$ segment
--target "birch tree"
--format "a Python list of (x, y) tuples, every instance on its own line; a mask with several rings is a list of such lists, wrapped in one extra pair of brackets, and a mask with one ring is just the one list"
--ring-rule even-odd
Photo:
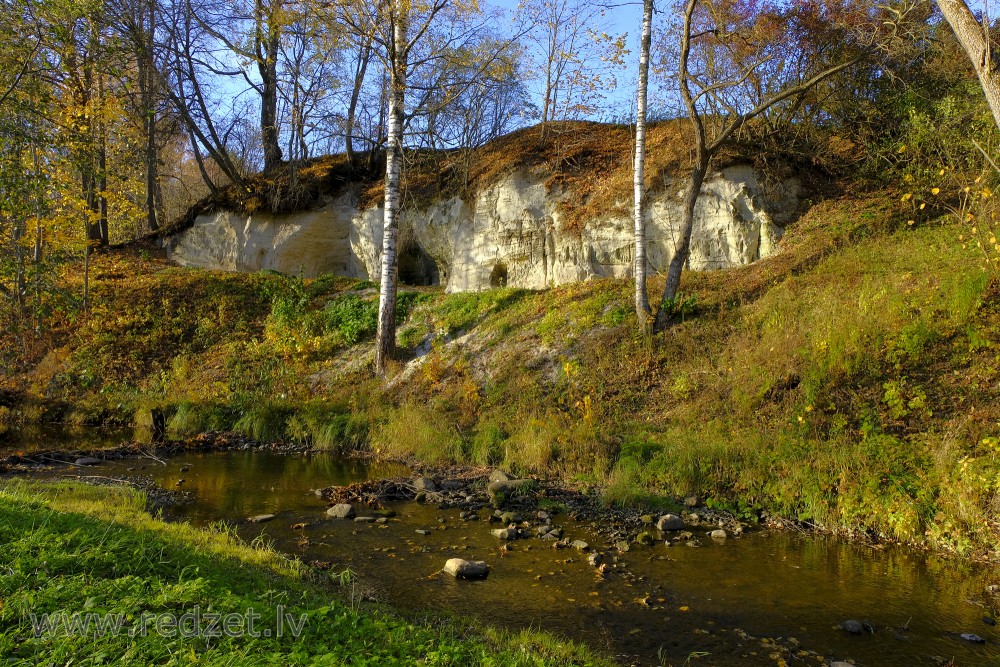
[(990, 37), (990, 29), (988, 19), (985, 14), (981, 25), (964, 0), (936, 0), (937, 5), (953, 31), (959, 43), (972, 63), (996, 123), (1000, 128), (1000, 66), (995, 59), (996, 55)]
[(634, 259), (635, 307), (640, 326), (644, 328), (651, 314), (646, 285), (647, 273), (645, 222), (644, 218), (646, 130), (649, 64), (653, 7), (653, 0), (644, 0), (640, 46), (639, 69), (637, 89), (637, 111), (635, 137), (634, 176), (634, 222), (635, 244)]

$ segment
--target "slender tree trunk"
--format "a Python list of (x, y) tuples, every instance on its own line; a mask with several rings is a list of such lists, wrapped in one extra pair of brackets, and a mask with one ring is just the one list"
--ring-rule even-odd
[(41, 264), (43, 252), (43, 240), (42, 219), (44, 195), (41, 186), (40, 163), (37, 148), (37, 129), (35, 129), (32, 138), (31, 149), (32, 153), (33, 173), (35, 180), (36, 197), (35, 208), (35, 235), (33, 253), (34, 287), (35, 295), (35, 323), (36, 333), (41, 333)]
[(257, 0), (256, 7), (257, 35), (257, 61), (258, 71), (261, 81), (261, 128), (265, 171), (270, 170), (280, 165), (282, 159), (277, 122), (277, 100), (278, 94), (277, 67), (280, 33), (275, 7), (265, 8), (262, 0)]
[(107, 192), (108, 188), (107, 173), (107, 130), (104, 116), (105, 110), (103, 74), (98, 74), (98, 101), (99, 99), (97, 130), (98, 130), (97, 199), (99, 220), (98, 224), (101, 247), (109, 246), (109, 229)]
[(635, 240), (634, 257), (635, 309), (640, 326), (645, 327), (650, 315), (650, 308), (647, 291), (646, 227), (644, 214), (645, 186), (644, 175), (646, 144), (647, 95), (653, 0), (644, 0), (637, 93), (637, 108), (634, 165), (634, 226)]
[(407, 59), (408, 0), (395, 0), (395, 22), (393, 31), (389, 101), (383, 234), (383, 245), (381, 261), (381, 278), (375, 358), (375, 371), (378, 376), (385, 376), (387, 363), (393, 356), (395, 349), (396, 317), (396, 300), (398, 273), (397, 260), (397, 238), (400, 201), (402, 154), (402, 136), (404, 119)]
[(688, 259), (697, 201), (708, 170), (709, 158), (702, 150), (698, 150), (697, 163), (692, 171), (683, 202), (681, 229), (668, 268), (664, 291), (658, 308), (654, 325), (654, 331), (661, 331), (665, 329), (669, 315), (668, 305), (678, 294), (683, 269)]
[(353, 143), (353, 137), (355, 129), (357, 107), (371, 54), (371, 42), (369, 38), (364, 40), (359, 57), (359, 61), (355, 76), (350, 102), (348, 108), (345, 132), (345, 145), (346, 155), (352, 168), (355, 166), (355, 157)]
[(936, 0), (937, 5), (954, 32), (961, 46), (971, 60), (996, 123), (1000, 128), (1000, 71), (994, 69), (992, 46), (989, 42), (983, 26), (979, 23), (964, 0)]
[(154, 102), (154, 92), (155, 82), (153, 70), (155, 66), (153, 57), (155, 16), (155, 0), (150, 0), (139, 5), (137, 27), (137, 80), (139, 88), (140, 105), (142, 110), (145, 139), (145, 188), (146, 226), (148, 231), (155, 232), (159, 227), (155, 197), (158, 179), (158, 154), (156, 140), (156, 110)]

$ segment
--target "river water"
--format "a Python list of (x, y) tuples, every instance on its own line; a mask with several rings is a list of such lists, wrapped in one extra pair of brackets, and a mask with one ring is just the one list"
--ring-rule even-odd
[[(462, 521), (457, 510), (414, 503), (390, 503), (397, 516), (383, 524), (326, 519), (324, 502), (313, 493), (313, 489), (408, 473), (404, 467), (390, 464), (371, 464), (324, 455), (288, 455), (260, 452), (224, 452), (179, 455), (160, 463), (145, 458), (109, 462), (92, 469), (56, 469), (45, 476), (145, 476), (168, 489), (182, 489), (193, 494), (193, 502), (168, 510), (168, 517), (203, 525), (222, 520), (232, 522), (247, 541), (262, 536), (277, 548), (306, 560), (329, 562), (335, 571), (349, 567), (359, 575), (352, 595), (377, 599), (410, 611), (451, 612), (512, 629), (532, 627), (586, 643), (626, 664), (755, 665), (795, 664), (822, 665), (840, 659), (860, 665), (1000, 665), (1000, 633), (982, 617), (997, 617), (1000, 596), (986, 592), (1000, 577), (993, 569), (895, 547), (876, 549), (835, 539), (787, 533), (755, 532), (719, 543), (701, 535), (700, 547), (654, 545), (619, 554), (589, 525), (558, 514), (553, 519), (571, 539), (583, 539), (608, 560), (619, 560), (603, 577), (587, 561), (587, 554), (534, 539), (516, 540), (505, 548), (491, 533), (485, 508), (477, 521)], [(458, 581), (437, 573), (450, 557), (487, 561), (492, 569), (487, 581)], [(852, 636), (839, 627), (847, 618), (868, 622), (876, 632)], [(257, 524), (245, 520), (259, 514), (276, 514), (275, 520)], [(959, 637), (971, 632), (987, 640), (975, 645)]]

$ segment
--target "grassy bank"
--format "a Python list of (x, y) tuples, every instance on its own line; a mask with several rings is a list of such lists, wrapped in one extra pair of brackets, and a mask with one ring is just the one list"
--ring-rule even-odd
[[(0, 599), (0, 658), (16, 664), (260, 664), (597, 665), (606, 663), (583, 650), (538, 633), (507, 634), (448, 621), (414, 623), (368, 606), (353, 604), (332, 578), (321, 580), (320, 575), (266, 547), (244, 544), (225, 531), (213, 532), (161, 521), (145, 513), (143, 495), (128, 489), (69, 484), (33, 484), (9, 482), (0, 488)], [(165, 621), (160, 635), (151, 619), (144, 637), (139, 629), (142, 618), (180, 618), (196, 609), (206, 613), (246, 615), (248, 609), (257, 614), (256, 632), (273, 636), (250, 637), (242, 625), (243, 636), (169, 636), (191, 634), (192, 625), (171, 628)], [(124, 632), (116, 636), (99, 632), (67, 633), (64, 627), (36, 639), (29, 615), (62, 614), (122, 615)], [(281, 609), (286, 622), (282, 637), (277, 637), (275, 618)], [(302, 634), (294, 637), (288, 620), (302, 625)]]
[(685, 275), (685, 306), (665, 336), (651, 338), (635, 330), (628, 283), (596, 281), (535, 292), (507, 289), (451, 296), (432, 289), (404, 290), (399, 301), (401, 357), (387, 385), (370, 375), (376, 296), (371, 283), (329, 278), (304, 281), (271, 273), (240, 275), (177, 268), (127, 251), (98, 257), (94, 312), (50, 336), (49, 349), (26, 355), (4, 380), (10, 397), (0, 422), (59, 420), (72, 424), (118, 422), (148, 428), (151, 410), (162, 410), (177, 437), (208, 429), (233, 429), (260, 438), (291, 438), (330, 448), (369, 449), (386, 455), (498, 465), (528, 474), (554, 474), (599, 486), (610, 503), (641, 504), (693, 494), (751, 520), (769, 514), (835, 531), (994, 557), (1000, 536), (1000, 409), (995, 400), (1000, 369), (998, 285), (962, 226), (946, 218), (909, 222), (893, 195), (879, 194), (821, 201), (790, 228), (777, 255), (738, 270)]

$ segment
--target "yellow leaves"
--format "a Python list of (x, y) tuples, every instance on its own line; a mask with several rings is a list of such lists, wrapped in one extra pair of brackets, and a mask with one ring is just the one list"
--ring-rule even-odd
[(912, 193), (905, 193), (901, 198), (901, 202), (906, 202), (912, 199), (913, 196)]
[(937, 196), (940, 192), (940, 188), (936, 187), (932, 188), (931, 187), (930, 193), (935, 196)]
[(905, 144), (898, 149), (897, 154), (902, 154), (906, 152), (908, 148)]
[(988, 187), (984, 187), (981, 192), (981, 196), (985, 199), (991, 198), (993, 194), (992, 192)]

